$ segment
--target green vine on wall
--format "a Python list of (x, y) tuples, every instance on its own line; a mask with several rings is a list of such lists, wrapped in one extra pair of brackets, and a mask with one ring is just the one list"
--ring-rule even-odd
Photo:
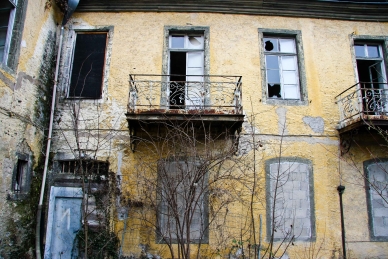
[(52, 5), (54, 1), (57, 6), (58, 6), (62, 13), (63, 13), (67, 10), (67, 6), (68, 4), (67, 0), (46, 0), (45, 7), (46, 10), (50, 9), (52, 6)]

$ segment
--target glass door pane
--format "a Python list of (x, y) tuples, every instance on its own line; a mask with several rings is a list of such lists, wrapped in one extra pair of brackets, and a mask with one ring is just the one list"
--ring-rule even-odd
[(204, 101), (204, 93), (203, 81), (204, 58), (204, 54), (202, 50), (198, 52), (187, 52), (187, 66), (186, 70), (187, 78), (186, 76), (187, 83), (186, 106), (189, 109), (195, 109), (199, 107), (203, 107)]

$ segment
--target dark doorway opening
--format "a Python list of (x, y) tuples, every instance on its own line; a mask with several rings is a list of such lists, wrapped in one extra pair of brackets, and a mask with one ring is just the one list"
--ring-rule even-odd
[(384, 96), (384, 89), (383, 80), (382, 67), (381, 61), (377, 60), (357, 60), (357, 65), (358, 75), (362, 97), (363, 103), (363, 109), (365, 114), (370, 115), (375, 115), (380, 114), (383, 110), (385, 105)]
[(186, 73), (186, 52), (170, 52), (170, 91), (169, 100), (170, 108), (175, 109), (180, 109), (184, 108), (185, 104), (185, 95)]

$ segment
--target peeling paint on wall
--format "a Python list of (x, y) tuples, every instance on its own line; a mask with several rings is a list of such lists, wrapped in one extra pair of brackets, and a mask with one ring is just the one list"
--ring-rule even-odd
[(276, 109), (276, 112), (278, 116), (277, 124), (278, 122), (278, 134), (281, 135), (288, 135), (287, 124), (287, 108), (283, 107), (280, 107)]
[(324, 122), (323, 118), (319, 117), (312, 117), (308, 116), (303, 118), (303, 122), (307, 125), (316, 133), (323, 133), (324, 131)]

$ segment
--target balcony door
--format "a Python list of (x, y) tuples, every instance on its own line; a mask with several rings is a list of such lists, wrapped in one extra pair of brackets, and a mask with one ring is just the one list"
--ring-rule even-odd
[(204, 39), (203, 35), (170, 35), (169, 45), (169, 66), (170, 82), (168, 90), (169, 102), (170, 108), (175, 109), (196, 109), (203, 106), (205, 93), (204, 90), (204, 80), (203, 76), (204, 72)]
[(355, 50), (357, 65), (357, 69), (363, 103), (363, 108), (365, 113), (371, 115), (377, 115), (388, 111), (387, 100), (387, 85), (385, 67), (383, 57), (382, 49), (381, 45), (373, 43), (355, 43)]

